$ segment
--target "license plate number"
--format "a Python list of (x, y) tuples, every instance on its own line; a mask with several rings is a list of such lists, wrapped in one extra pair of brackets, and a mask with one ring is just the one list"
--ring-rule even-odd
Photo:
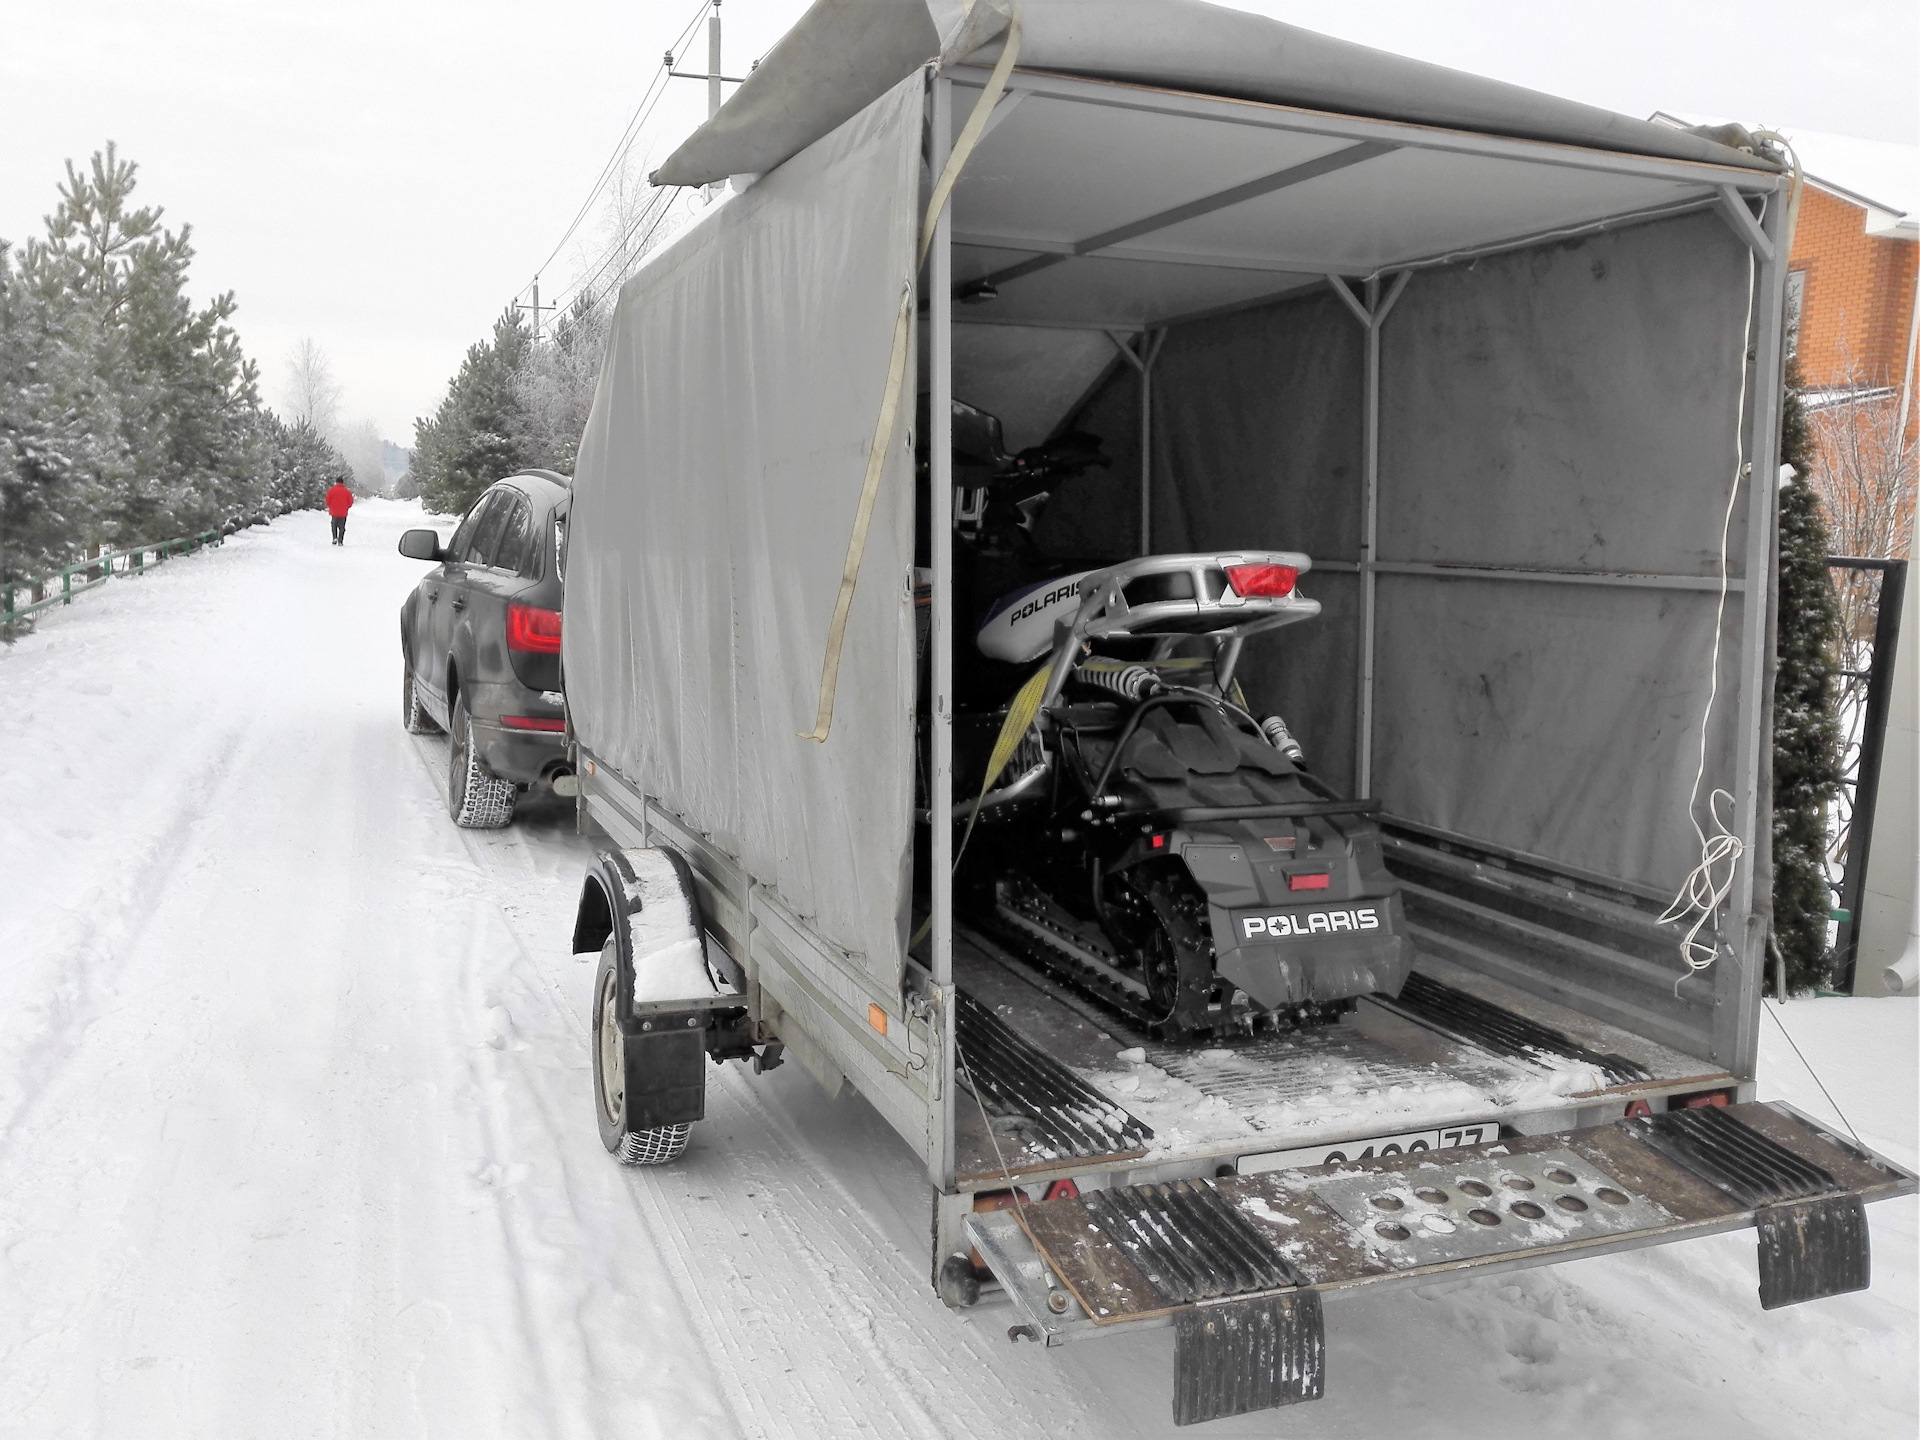
[(1290, 1149), (1241, 1157), (1237, 1168), (1241, 1174), (1362, 1161), (1417, 1152), (1435, 1151), (1485, 1143), (1499, 1138), (1498, 1122), (1481, 1122), (1423, 1131)]

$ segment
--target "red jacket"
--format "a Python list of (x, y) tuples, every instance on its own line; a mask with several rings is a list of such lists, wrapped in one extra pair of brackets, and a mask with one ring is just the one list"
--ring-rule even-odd
[(330, 517), (341, 518), (346, 516), (354, 502), (354, 495), (347, 485), (337, 482), (326, 492), (326, 507)]

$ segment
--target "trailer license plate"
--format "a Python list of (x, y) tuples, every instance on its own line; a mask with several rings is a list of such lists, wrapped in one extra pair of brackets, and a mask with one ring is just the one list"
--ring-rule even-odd
[(1239, 1160), (1238, 1171), (1242, 1174), (1351, 1162), (1409, 1153), (1442, 1150), (1491, 1142), (1499, 1137), (1498, 1122), (1482, 1122), (1445, 1128), (1244, 1156)]

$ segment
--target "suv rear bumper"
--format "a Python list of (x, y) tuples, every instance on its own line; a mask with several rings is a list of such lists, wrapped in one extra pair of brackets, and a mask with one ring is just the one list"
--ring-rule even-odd
[(550, 782), (558, 775), (571, 772), (564, 732), (510, 728), (501, 722), (502, 715), (552, 721), (564, 719), (562, 707), (543, 698), (543, 693), (515, 683), (480, 683), (467, 687), (468, 704), (472, 707), (474, 747), (484, 768), (497, 777), (523, 785)]

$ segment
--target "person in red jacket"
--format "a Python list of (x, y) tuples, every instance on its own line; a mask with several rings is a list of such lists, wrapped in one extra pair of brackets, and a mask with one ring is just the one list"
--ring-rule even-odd
[(337, 481), (326, 493), (326, 507), (331, 520), (332, 544), (343, 546), (347, 514), (354, 502), (354, 494), (345, 483)]

